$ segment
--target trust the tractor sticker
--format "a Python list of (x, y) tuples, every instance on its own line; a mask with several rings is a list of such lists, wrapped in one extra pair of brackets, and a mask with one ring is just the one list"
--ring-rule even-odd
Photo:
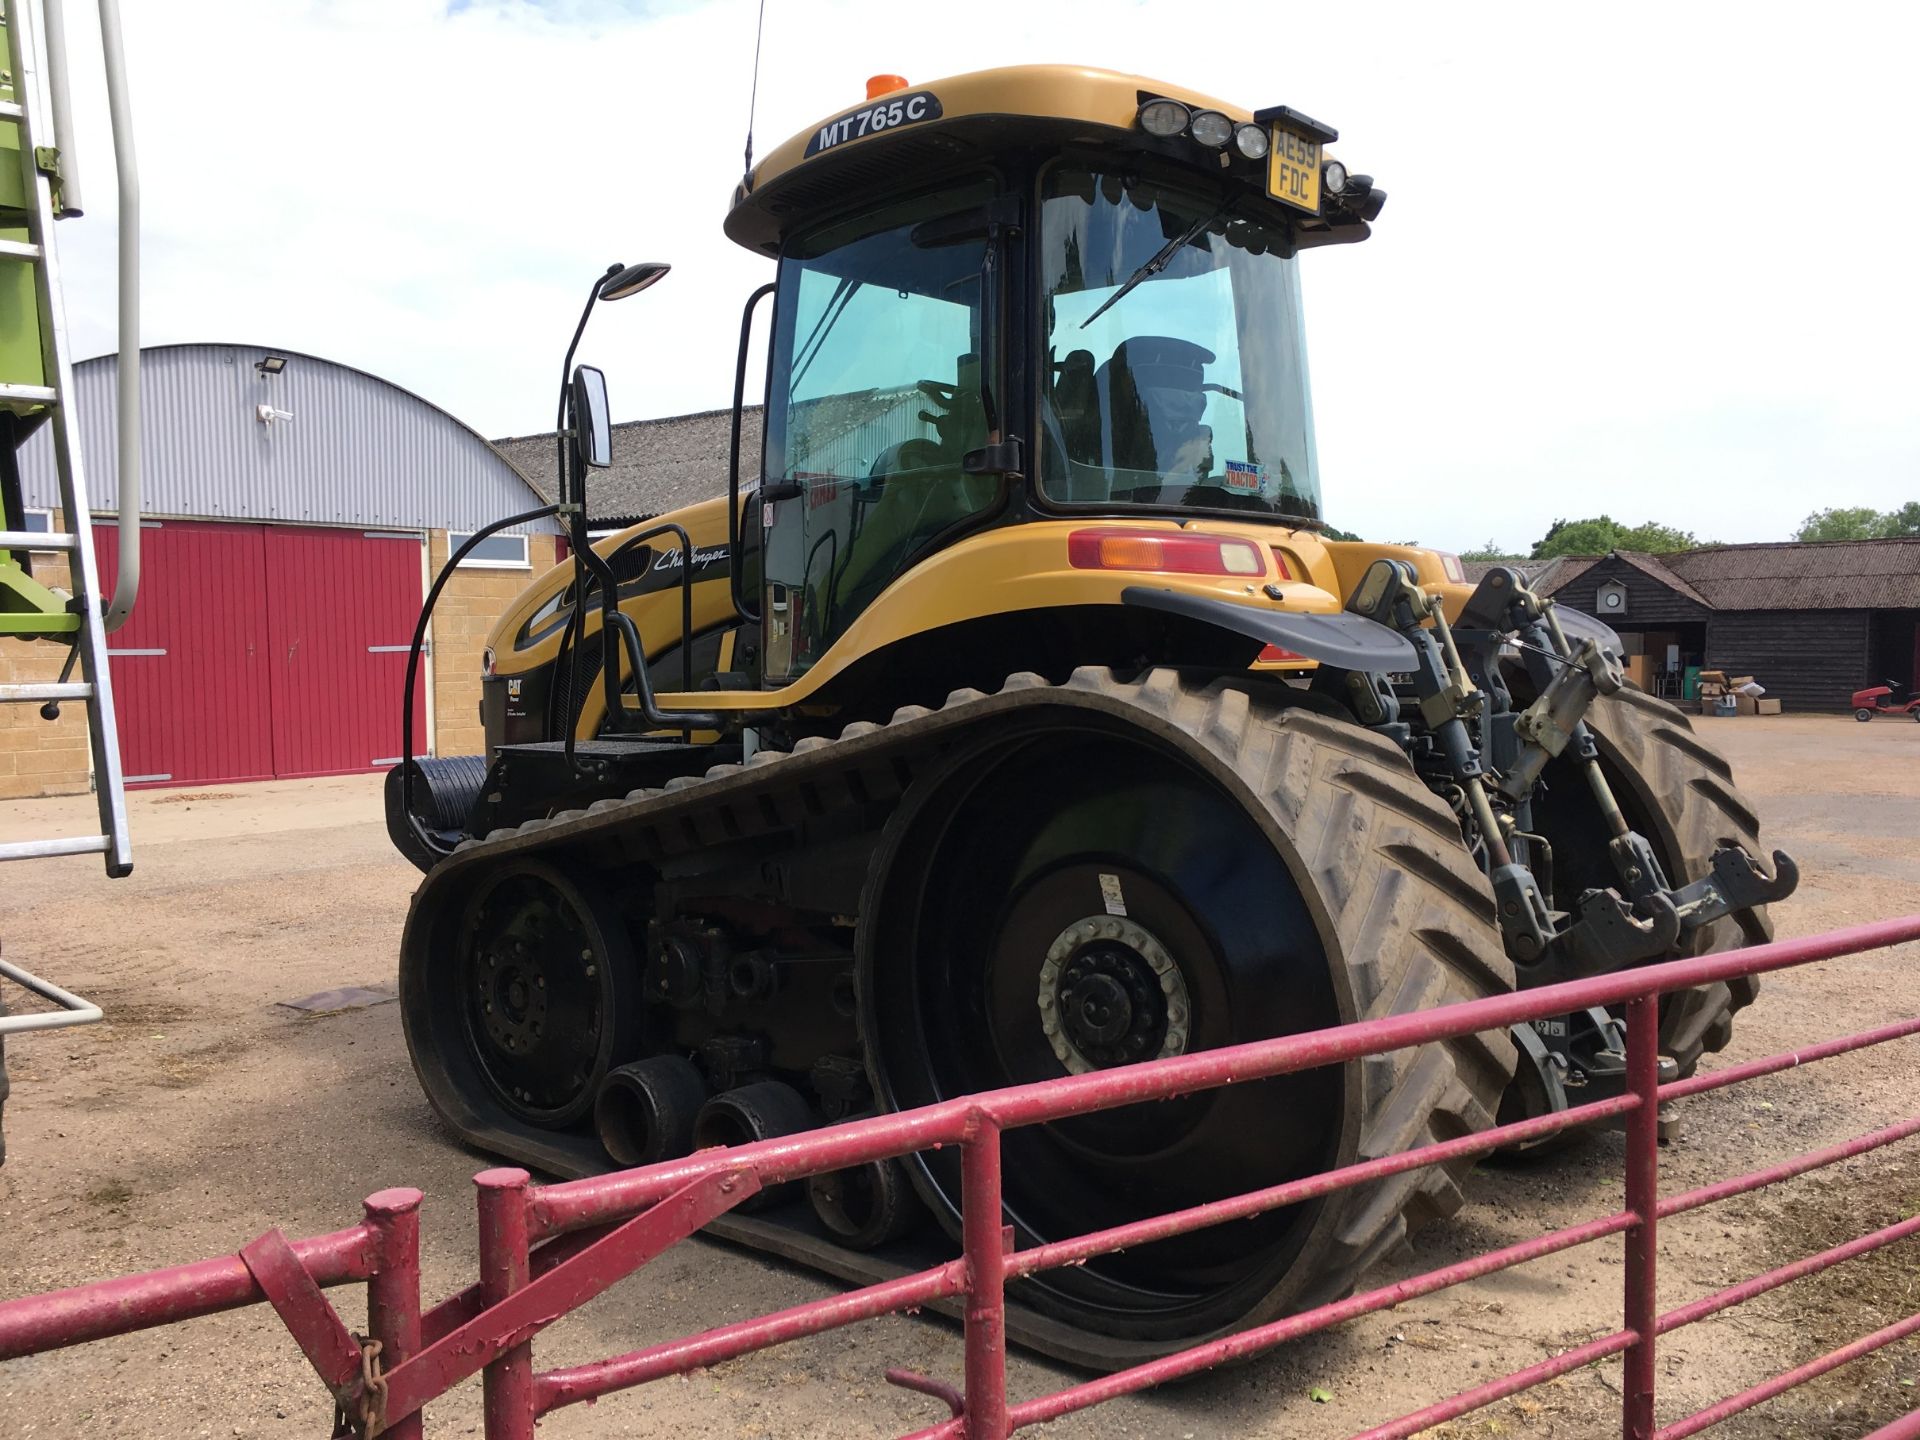
[(1225, 465), (1225, 476), (1224, 487), (1230, 492), (1264, 497), (1268, 492), (1269, 474), (1266, 466), (1255, 462), (1227, 461)]

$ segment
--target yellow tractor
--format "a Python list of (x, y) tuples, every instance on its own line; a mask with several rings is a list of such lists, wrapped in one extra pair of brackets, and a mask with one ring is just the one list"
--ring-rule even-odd
[[(744, 177), (724, 228), (778, 268), (743, 316), (729, 495), (588, 544), (585, 487), (611, 454), (604, 378), (583, 366), (562, 398), (562, 504), (576, 554), (517, 600), (493, 631), (483, 686), (488, 755), (408, 762), (389, 777), (389, 831), (425, 873), (404, 935), (400, 998), (414, 1066), (435, 1109), (466, 1142), (548, 1172), (586, 1173), (1019, 1083), (1396, 1013), (1759, 939), (1795, 872), (1783, 855), (1763, 869), (1755, 813), (1680, 713), (1625, 684), (1611, 631), (1535, 596), (1511, 567), (1469, 584), (1454, 557), (1421, 548), (1331, 541), (1323, 525), (1297, 272), (1302, 251), (1366, 239), (1385, 194), (1328, 154), (1334, 131), (1284, 106), (1251, 112), (1179, 87), (1098, 70), (1032, 66), (913, 86), (881, 76), (864, 102), (789, 140)], [(1023, 1247), (1474, 1130), (1619, 1084), (1620, 1022), (1600, 1012), (1006, 1137), (1007, 1219)], [(1462, 1167), (1432, 1169), (1019, 1283), (1015, 1339), (1089, 1366), (1114, 1366), (1335, 1297), (1412, 1228), (1461, 1204)], [(827, 1179), (717, 1229), (844, 1277), (871, 1279), (920, 1262), (958, 1229), (958, 1157), (942, 1152)], [(1751, 990), (1718, 986), (1668, 1003), (1662, 1047), (1678, 1072), (1721, 1045)], [(772, 298), (763, 450), (741, 455), (739, 420), (755, 306)], [(588, 304), (650, 285), (665, 267), (631, 266), (597, 280)]]

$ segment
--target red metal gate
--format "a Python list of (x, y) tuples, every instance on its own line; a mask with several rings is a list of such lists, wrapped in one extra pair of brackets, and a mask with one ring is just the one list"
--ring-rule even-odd
[[(168, 520), (146, 523), (142, 605), (110, 642), (124, 762), (130, 783), (179, 785), (358, 772), (381, 768), (399, 759), (401, 698), (407, 645), (423, 592), (421, 537), (347, 529)], [(116, 526), (97, 522), (94, 533), (105, 586), (112, 586), (117, 560)], [(426, 735), (424, 689), (415, 698), (415, 734)]]
[[(964, 1389), (897, 1369), (887, 1379), (946, 1402), (952, 1416), (914, 1433), (913, 1440), (993, 1440), (1440, 1290), (1611, 1236), (1625, 1237), (1622, 1327), (1368, 1430), (1353, 1440), (1401, 1440), (1595, 1362), (1621, 1357), (1621, 1434), (1628, 1440), (1681, 1440), (1920, 1330), (1917, 1312), (1769, 1380), (1655, 1429), (1658, 1338), (1817, 1272), (1920, 1234), (1917, 1215), (1660, 1313), (1654, 1285), (1660, 1222), (1920, 1135), (1920, 1116), (1690, 1190), (1659, 1193), (1658, 1105), (1918, 1034), (1918, 1017), (1661, 1084), (1655, 1047), (1660, 994), (1920, 940), (1920, 915), (1345, 1026), (1013, 1087), (615, 1174), (538, 1187), (522, 1169), (494, 1169), (477, 1176), (479, 1281), (424, 1312), (420, 1304), (419, 1191), (394, 1189), (367, 1198), (361, 1225), (293, 1243), (273, 1229), (230, 1257), (0, 1303), (0, 1361), (260, 1302), (273, 1306), (340, 1406), (345, 1434), (420, 1437), (425, 1404), (482, 1372), (487, 1440), (532, 1440), (536, 1418), (573, 1404), (900, 1310), (953, 1300), (964, 1303)], [(1621, 1209), (1069, 1388), (1011, 1403), (1005, 1379), (1005, 1288), (1020, 1277), (1258, 1214), (1369, 1181), (1615, 1117), (1627, 1123), (1625, 1202)], [(1079, 1237), (1016, 1250), (1001, 1220), (1002, 1131), (1323, 1066), (1602, 1005), (1628, 1006), (1627, 1093)], [(766, 1186), (942, 1145), (958, 1145), (962, 1159), (963, 1255), (931, 1269), (596, 1362), (536, 1372), (532, 1342), (544, 1329)], [(350, 1333), (322, 1288), (365, 1283), (369, 1335)], [(1879, 1430), (1868, 1440), (1918, 1440), (1919, 1410)]]

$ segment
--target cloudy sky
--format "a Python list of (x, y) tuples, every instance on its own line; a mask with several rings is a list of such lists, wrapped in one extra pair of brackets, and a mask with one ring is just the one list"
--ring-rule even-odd
[[(1277, 5), (1268, 0), (767, 0), (759, 150), (862, 97), (865, 76), (888, 70), (918, 82), (989, 65), (1057, 60), (1145, 73), (1255, 105), (1287, 103), (1340, 128), (1339, 155), (1391, 193), (1373, 240), (1304, 259), (1326, 509), (1332, 521), (1372, 536), (1465, 548), (1490, 538), (1523, 548), (1558, 515), (1661, 520), (1725, 542), (1784, 538), (1812, 508), (1920, 499), (1920, 207), (1909, 7), (1850, 5)], [(165, 6), (137, 0), (125, 8), (144, 198), (146, 343), (217, 339), (302, 350), (362, 367), (424, 394), (492, 437), (549, 428), (560, 357), (587, 283), (610, 260), (668, 259), (671, 279), (599, 317), (582, 353), (608, 369), (618, 419), (674, 414), (729, 404), (739, 305), (771, 266), (725, 242), (718, 226), (740, 169), (757, 0), (199, 0)], [(112, 350), (113, 192), (90, 4), (70, 4), (89, 215), (62, 228), (78, 353)]]

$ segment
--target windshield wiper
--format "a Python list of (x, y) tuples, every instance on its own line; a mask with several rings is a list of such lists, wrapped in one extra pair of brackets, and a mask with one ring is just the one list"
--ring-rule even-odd
[(819, 354), (831, 332), (857, 292), (866, 282), (849, 276), (841, 278), (815, 326), (796, 353), (797, 364), (790, 382), (790, 390), (797, 387)]
[(1230, 202), (1195, 222), (1184, 231), (1172, 239), (1130, 275), (1126, 281), (1083, 322), (1080, 328), (1085, 329), (1145, 280), (1162, 271), (1178, 252), (1206, 229), (1221, 219), (1225, 218), (1233, 207)]

